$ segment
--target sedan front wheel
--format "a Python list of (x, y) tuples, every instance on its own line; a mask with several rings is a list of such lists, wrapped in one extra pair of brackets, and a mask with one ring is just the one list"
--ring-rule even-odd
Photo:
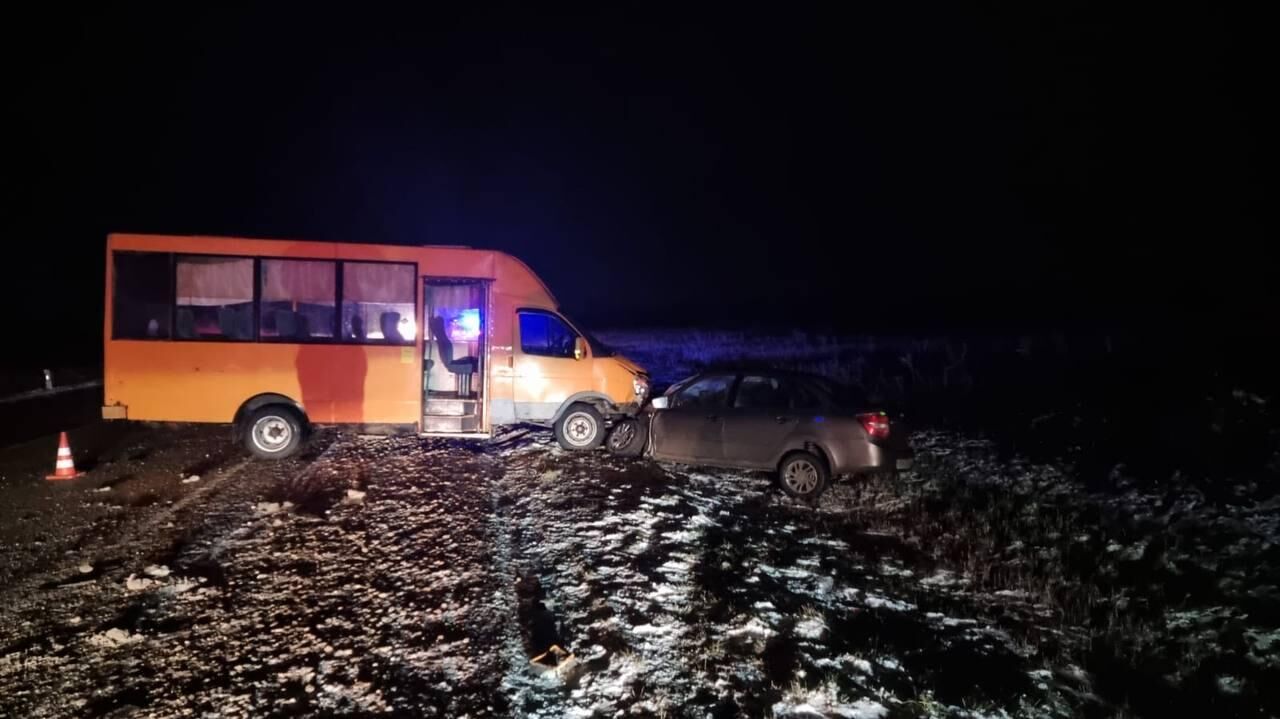
[(615, 423), (606, 440), (606, 445), (610, 453), (620, 456), (629, 457), (636, 457), (641, 455), (645, 447), (648, 435), (647, 426), (637, 418), (626, 418)]

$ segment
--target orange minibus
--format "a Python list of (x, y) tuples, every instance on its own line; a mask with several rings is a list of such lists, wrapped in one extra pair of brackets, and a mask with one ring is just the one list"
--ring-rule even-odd
[(641, 367), (611, 351), (562, 314), (546, 285), (521, 261), (501, 252), (449, 246), (402, 246), (190, 236), (111, 234), (107, 240), (103, 418), (121, 420), (232, 423), (239, 441), (258, 457), (281, 458), (296, 452), (309, 424), (343, 424), (368, 433), (415, 432), (425, 435), (488, 437), (495, 426), (523, 421), (551, 425), (560, 444), (569, 450), (599, 447), (612, 420), (637, 412), (649, 392), (649, 376)]

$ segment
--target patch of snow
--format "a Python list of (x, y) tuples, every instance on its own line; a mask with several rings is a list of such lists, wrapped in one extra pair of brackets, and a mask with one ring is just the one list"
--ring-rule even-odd
[(935, 571), (933, 574), (921, 580), (920, 583), (926, 586), (937, 587), (944, 587), (963, 586), (969, 583), (967, 579), (948, 570), (941, 569)]
[(669, 635), (679, 627), (673, 624), (655, 625), (657, 624), (643, 624), (636, 625), (631, 628), (632, 633), (642, 636), (660, 636)]
[(85, 641), (91, 645), (102, 648), (114, 648), (119, 646), (141, 642), (145, 637), (140, 634), (131, 634), (128, 630), (119, 628), (112, 628), (105, 632), (92, 635), (88, 637)]
[(847, 667), (851, 667), (862, 674), (869, 675), (873, 674), (873, 666), (869, 661), (846, 653), (841, 655), (835, 659), (825, 658), (820, 658), (814, 661), (814, 665), (821, 669), (841, 671), (845, 671)]
[(1230, 675), (1219, 675), (1216, 680), (1217, 687), (1220, 692), (1227, 695), (1234, 696), (1241, 694), (1244, 690), (1244, 680), (1238, 677)]
[(796, 624), (795, 629), (795, 634), (803, 639), (816, 640), (820, 640), (827, 632), (827, 624), (821, 616), (815, 615), (806, 617)]
[(916, 609), (915, 605), (907, 602), (888, 598), (877, 594), (867, 593), (864, 599), (867, 606), (874, 609), (887, 609), (902, 612), (911, 611)]
[(845, 699), (834, 682), (830, 681), (814, 689), (793, 688), (785, 693), (782, 699), (771, 707), (773, 716), (779, 719), (820, 719), (833, 716), (843, 719), (884, 719), (888, 714), (888, 708), (878, 702), (868, 698), (860, 698), (852, 702)]
[(1269, 632), (1261, 632), (1250, 629), (1244, 632), (1245, 637), (1256, 652), (1265, 653), (1271, 652), (1276, 645), (1280, 642), (1280, 630), (1273, 630)]
[(138, 577), (134, 574), (130, 574), (126, 579), (125, 583), (126, 587), (129, 591), (144, 591), (157, 584), (154, 580), (143, 577)]
[(886, 576), (898, 576), (909, 577), (914, 576), (914, 571), (906, 568), (900, 564), (885, 562), (881, 562), (879, 569), (880, 574)]
[(725, 635), (732, 638), (752, 637), (750, 638), (768, 639), (776, 634), (775, 630), (768, 626), (757, 617), (752, 617), (743, 625), (737, 628), (728, 630)]

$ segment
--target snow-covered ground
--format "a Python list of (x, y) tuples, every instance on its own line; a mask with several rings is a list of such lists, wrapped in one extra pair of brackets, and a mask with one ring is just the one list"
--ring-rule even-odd
[[(74, 485), (50, 491), (37, 478), (8, 477), (14, 491), (36, 493), (19, 503), (23, 527), (60, 517), (63, 540), (31, 530), (3, 548), (7, 582), (0, 600), (0, 716), (24, 717), (329, 715), (584, 717), (1057, 717), (1141, 713), (1116, 701), (1115, 679), (1164, 682), (1150, 692), (1202, 692), (1228, 715), (1262, 715), (1272, 708), (1280, 655), (1271, 567), (1277, 526), (1275, 502), (1245, 488), (1230, 502), (1195, 497), (1192, 486), (1088, 495), (1062, 469), (1003, 458), (988, 444), (942, 433), (917, 433), (918, 470), (902, 477), (836, 485), (816, 508), (785, 499), (764, 476), (560, 451), (546, 430), (516, 427), (483, 444), (323, 433), (308, 456), (284, 463), (248, 462), (233, 454), (201, 460), (194, 482), (183, 452), (209, 450), (217, 430), (140, 459), (131, 449)], [(112, 503), (112, 497), (153, 473), (155, 500)], [(1125, 652), (1158, 663), (1154, 674), (1118, 662)], [(1183, 592), (1175, 577), (1212, 581), (1213, 587)], [(1097, 632), (1098, 615), (1115, 624), (1115, 636)]]

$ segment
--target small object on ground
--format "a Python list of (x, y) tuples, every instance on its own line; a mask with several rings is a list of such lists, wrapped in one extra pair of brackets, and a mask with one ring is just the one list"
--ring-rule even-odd
[(344, 503), (355, 504), (363, 504), (367, 492), (354, 489), (347, 489)]
[(84, 562), (79, 565), (78, 569), (80, 573), (85, 574), (91, 573), (94, 569), (92, 564), (88, 562)]
[(144, 591), (157, 583), (155, 581), (144, 577), (140, 578), (134, 574), (130, 574), (126, 580), (126, 588), (131, 591)]
[(553, 676), (565, 682), (569, 682), (577, 676), (580, 666), (574, 654), (567, 651), (558, 645), (553, 644), (547, 651), (535, 657), (530, 660), (531, 667), (540, 674)]
[(170, 570), (168, 567), (159, 565), (149, 565), (144, 568), (144, 574), (151, 577), (160, 578), (166, 577), (170, 574)]
[(183, 484), (187, 484), (194, 483), (200, 481), (201, 477), (198, 475), (191, 475), (193, 476), (182, 478), (181, 481)]
[(76, 471), (67, 435), (64, 430), (60, 433), (59, 446), (56, 453), (55, 462), (55, 469), (53, 473), (46, 476), (46, 480), (59, 480), (72, 479), (82, 476), (82, 472)]
[(141, 634), (131, 634), (128, 630), (119, 628), (112, 628), (103, 633), (98, 634), (88, 637), (86, 641), (92, 645), (104, 648), (114, 648), (126, 644), (142, 641), (143, 637)]

